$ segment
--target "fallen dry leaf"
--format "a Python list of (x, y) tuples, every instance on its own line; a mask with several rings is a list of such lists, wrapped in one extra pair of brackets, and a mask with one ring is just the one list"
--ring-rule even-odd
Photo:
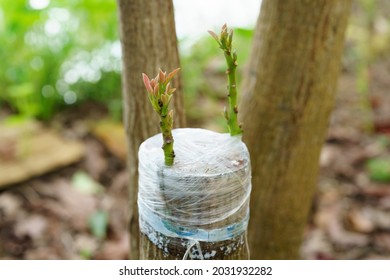
[(386, 251), (390, 256), (390, 233), (379, 233), (374, 236), (374, 246), (376, 246), (379, 250)]
[(58, 255), (58, 254), (56, 249), (52, 247), (36, 247), (38, 248), (33, 248), (26, 251), (25, 255), (25, 259), (30, 260), (58, 260), (62, 258)]
[(107, 168), (107, 161), (104, 155), (104, 150), (102, 146), (103, 145), (99, 143), (95, 140), (90, 140), (86, 142), (85, 164), (86, 172), (96, 180), (100, 178)]
[(305, 240), (301, 247), (301, 257), (304, 259), (309, 259), (313, 260), (321, 258), (322, 259), (333, 259), (332, 254), (333, 256), (332, 246), (327, 237), (326, 233), (319, 229), (315, 229), (309, 231), (305, 236)]
[(112, 260), (121, 260), (128, 259), (129, 247), (129, 237), (127, 233), (128, 232), (124, 232), (119, 239), (106, 241), (103, 246), (101, 250), (97, 252), (97, 253), (94, 257), (94, 259)]
[(390, 196), (390, 185), (388, 184), (368, 184), (361, 188), (360, 192), (364, 195), (366, 196), (370, 196), (379, 198), (381, 197)]
[(378, 205), (379, 205), (381, 209), (386, 210), (390, 210), (390, 196), (385, 196), (387, 197), (384, 197), (380, 199), (379, 198)]
[(94, 195), (80, 193), (71, 186), (70, 182), (63, 179), (59, 179), (54, 182), (55, 186), (55, 195), (58, 201), (54, 200), (50, 200), (45, 203), (44, 207), (56, 215), (61, 219), (65, 221), (68, 221), (75, 230), (84, 231), (88, 229), (88, 220), (90, 216), (94, 213), (97, 207), (97, 199)]
[(15, 234), (20, 238), (27, 236), (34, 240), (42, 236), (46, 230), (47, 228), (47, 220), (44, 216), (35, 214), (30, 215), (30, 216), (23, 220), (18, 220), (14, 230), (15, 230)]
[(330, 221), (328, 225), (327, 231), (330, 237), (331, 241), (335, 244), (340, 247), (361, 247), (365, 246), (369, 244), (369, 238), (367, 235), (348, 231), (344, 229), (342, 222), (337, 219)]
[(372, 232), (375, 228), (374, 222), (372, 220), (370, 216), (370, 213), (367, 212), (365, 208), (361, 209), (354, 209), (349, 212), (347, 216), (348, 221), (351, 226), (352, 230), (362, 233), (368, 233)]
[(390, 213), (386, 211), (381, 210), (373, 207), (365, 207), (365, 212), (366, 210), (367, 214), (373, 222), (373, 223), (377, 229), (382, 230), (390, 230)]
[(20, 211), (23, 211), (22, 206), (22, 202), (20, 198), (13, 194), (9, 193), (3, 193), (1, 194), (0, 195), (0, 218), (1, 216), (4, 221), (15, 219)]
[(74, 243), (75, 249), (79, 256), (82, 257), (88, 257), (88, 258), (94, 254), (98, 248), (99, 247), (99, 243), (97, 239), (92, 237), (91, 235), (85, 234), (77, 234), (74, 239)]
[(316, 226), (324, 231), (328, 234), (331, 241), (333, 243), (340, 247), (365, 246), (369, 243), (369, 239), (366, 235), (348, 231), (344, 227), (342, 221), (343, 213), (343, 209), (341, 201), (333, 201), (333, 196), (331, 196), (330, 200), (327, 205), (320, 208), (318, 210), (314, 217), (314, 222)]
[(114, 155), (123, 161), (125, 161), (127, 157), (127, 147), (126, 140), (125, 131), (121, 123), (116, 123), (106, 120), (96, 123), (93, 128), (92, 132), (98, 139), (102, 141), (109, 151)]
[(340, 151), (340, 150), (336, 145), (326, 144), (322, 147), (322, 148), (320, 156), (320, 166), (323, 167), (328, 167), (332, 165), (337, 158)]
[(35, 176), (41, 175), (58, 168), (71, 164), (80, 160), (84, 154), (84, 145), (77, 141), (66, 141), (55, 133), (42, 128), (38, 125), (35, 126), (28, 124), (16, 127), (1, 126), (0, 129), (4, 134), (7, 129), (13, 129), (15, 137), (20, 155), (12, 161), (0, 159), (0, 187), (21, 182)]

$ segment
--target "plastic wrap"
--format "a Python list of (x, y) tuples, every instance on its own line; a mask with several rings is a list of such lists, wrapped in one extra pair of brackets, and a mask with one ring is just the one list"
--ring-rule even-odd
[[(141, 232), (145, 234), (153, 243), (168, 254), (171, 247), (198, 248), (200, 242), (216, 242), (233, 239), (237, 239), (239, 244), (243, 242), (242, 235), (246, 230), (249, 217), (249, 197), (251, 189), (251, 179), (250, 160), (248, 150), (239, 136), (232, 137), (228, 134), (223, 134), (201, 129), (173, 129), (175, 160), (173, 167), (165, 166), (162, 149), (162, 137), (160, 133), (146, 140), (139, 148), (139, 185), (138, 202)], [(205, 254), (211, 255), (212, 251), (199, 253), (203, 258)], [(175, 240), (181, 244), (170, 244)], [(186, 256), (189, 250), (185, 250)]]

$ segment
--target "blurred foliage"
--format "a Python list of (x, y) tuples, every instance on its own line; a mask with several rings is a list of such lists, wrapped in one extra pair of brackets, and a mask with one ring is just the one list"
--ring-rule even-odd
[(99, 239), (103, 239), (106, 237), (109, 220), (109, 216), (107, 212), (106, 211), (98, 210), (90, 217), (89, 222), (89, 226), (92, 233), (95, 237)]
[[(87, 100), (97, 101), (107, 106), (112, 118), (120, 120), (122, 111), (120, 80), (121, 63), (120, 58), (120, 46), (118, 35), (116, 1), (70, 0), (15, 0), (12, 5), (7, 5), (4, 1), (0, 2), (0, 30), (4, 35), (0, 37), (0, 57), (2, 64), (0, 106), (8, 105), (14, 113), (24, 117), (32, 117), (48, 120), (58, 111), (70, 105), (74, 105)], [(201, 119), (207, 118), (207, 112), (200, 112), (192, 109), (199, 98), (205, 96), (215, 103), (221, 98), (220, 89), (215, 89), (206, 78), (210, 71), (223, 78), (221, 86), (223, 92), (226, 84), (224, 71), (226, 67), (217, 47), (211, 37), (205, 31), (205, 36), (186, 50), (181, 50), (182, 65), (185, 89), (185, 103), (190, 118)], [(248, 56), (253, 31), (247, 29), (235, 28), (235, 47), (237, 49), (240, 71)], [(216, 123), (224, 123), (222, 116), (223, 107), (219, 106), (218, 110), (221, 114), (221, 118), (216, 118)], [(241, 76), (238, 72), (238, 82)]]
[(72, 180), (71, 178), (73, 188), (81, 193), (86, 194), (95, 194), (102, 193), (103, 191), (103, 186), (102, 186), (97, 182), (91, 178), (88, 174), (82, 171), (77, 171), (74, 175), (73, 173)]
[[(349, 21), (346, 37), (346, 46), (344, 56), (344, 65), (347, 69), (360, 75), (358, 72), (363, 68), (387, 56), (389, 52), (390, 42), (390, 1), (384, 0), (359, 0), (353, 2), (353, 7)], [(358, 89), (361, 91), (367, 90), (368, 86), (363, 82), (359, 82)]]
[(390, 182), (390, 159), (388, 158), (372, 158), (374, 159), (370, 159), (367, 163), (367, 168), (370, 178), (375, 181), (382, 182)]
[(2, 87), (0, 95), (0, 105), (8, 104), (14, 112), (24, 116), (45, 119), (50, 119), (57, 110), (67, 105), (78, 103), (87, 99), (107, 103), (110, 108), (117, 111), (120, 100), (120, 45), (118, 39), (116, 4), (114, 0), (109, 1), (83, 0), (14, 0), (11, 4), (4, 1), (0, 2), (0, 57), (2, 62), (0, 80)]
[(388, 0), (359, 0), (354, 2), (347, 32), (347, 47), (344, 56), (344, 62), (348, 69), (356, 78), (356, 89), (359, 94), (361, 111), (365, 121), (362, 128), (367, 132), (373, 132), (374, 128), (373, 123), (373, 113), (370, 100), (371, 90), (371, 69), (373, 64), (387, 56), (390, 49), (390, 16), (389, 18), (390, 4)]
[[(116, 0), (88, 0), (14, 0), (11, 5), (2, 0), (0, 4), (0, 59), (2, 63), (0, 74), (0, 106), (8, 106), (13, 113), (23, 116), (50, 119), (54, 113), (70, 105), (74, 105), (87, 100), (95, 101), (107, 106), (112, 118), (119, 120), (121, 116), (121, 91), (120, 86), (121, 56), (117, 22)], [(224, 127), (223, 108), (226, 95), (226, 64), (210, 35), (205, 30), (205, 36), (193, 44), (184, 41), (180, 42), (181, 62), (186, 110), (190, 125), (203, 125), (205, 120), (212, 119), (216, 127)], [(357, 77), (356, 87), (361, 96), (363, 109), (370, 115), (369, 93), (370, 87), (370, 66), (388, 53), (390, 44), (390, 27), (389, 22), (390, 0), (359, 0), (354, 3), (347, 35), (347, 45), (344, 57), (344, 68)], [(238, 54), (238, 80), (239, 86), (242, 76), (242, 72), (248, 59), (254, 30), (234, 28), (234, 46)]]

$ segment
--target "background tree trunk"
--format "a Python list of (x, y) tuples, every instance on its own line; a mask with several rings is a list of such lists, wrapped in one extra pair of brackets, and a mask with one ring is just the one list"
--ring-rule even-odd
[(240, 111), (244, 125), (244, 139), (251, 153), (253, 186), (251, 204), (251, 215), (249, 231), (249, 241), (252, 259), (299, 259), (299, 250), (317, 179), (319, 155), (327, 130), (329, 114), (332, 110), (343, 47), (344, 37), (351, 1), (327, 0), (310, 1), (304, 0), (263, 0), (259, 19), (257, 24), (250, 63), (243, 85), (243, 93)]
[[(123, 60), (123, 72), (122, 79), (124, 106), (124, 121), (128, 142), (128, 160), (130, 207), (130, 219), (129, 223), (130, 237), (130, 259), (139, 259), (139, 236), (137, 202), (138, 182), (138, 175), (137, 171), (138, 163), (138, 147), (146, 139), (159, 132), (159, 122), (157, 114), (153, 111), (141, 78), (142, 71), (152, 77), (160, 68), (169, 72), (179, 66), (179, 61), (172, 0), (153, 0), (149, 1), (137, 0), (118, 0), (118, 4)], [(173, 98), (174, 114), (174, 125), (179, 128), (185, 125), (181, 87), (179, 76), (174, 77), (173, 84), (177, 89)]]

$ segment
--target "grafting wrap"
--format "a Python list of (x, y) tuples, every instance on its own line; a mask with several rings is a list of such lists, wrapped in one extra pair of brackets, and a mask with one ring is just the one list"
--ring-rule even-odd
[(140, 229), (151, 241), (163, 250), (164, 244), (155, 237), (161, 234), (167, 237), (182, 238), (191, 241), (192, 246), (196, 242), (217, 242), (237, 237), (246, 230), (249, 217), (249, 197), (251, 189), (251, 179), (250, 160), (248, 150), (239, 136), (232, 136), (207, 130), (186, 128), (173, 130), (175, 157), (174, 165), (170, 167), (164, 165), (164, 158), (162, 150), (162, 135), (158, 134), (148, 139), (142, 143), (139, 149), (139, 181), (138, 204), (140, 220)]

